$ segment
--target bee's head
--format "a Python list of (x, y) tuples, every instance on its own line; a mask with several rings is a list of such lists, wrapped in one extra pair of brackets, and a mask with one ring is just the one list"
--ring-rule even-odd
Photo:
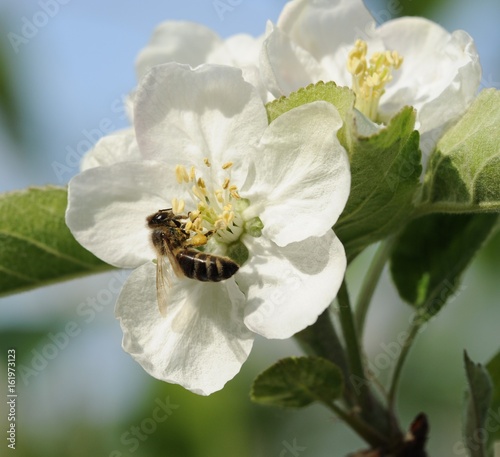
[(160, 210), (147, 218), (148, 227), (153, 228), (167, 225), (174, 217), (174, 215), (171, 208), (165, 209)]

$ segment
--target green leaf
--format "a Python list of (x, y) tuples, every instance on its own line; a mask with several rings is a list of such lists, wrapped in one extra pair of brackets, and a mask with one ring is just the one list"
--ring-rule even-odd
[(492, 383), (487, 371), (482, 365), (473, 363), (469, 358), (466, 352), (464, 352), (464, 358), (468, 388), (466, 395), (464, 425), (463, 433), (464, 437), (464, 441), (471, 457), (487, 457), (485, 438), (484, 432), (486, 419), (492, 396)]
[(113, 268), (97, 258), (78, 244), (65, 224), (65, 211), (67, 203), (67, 192), (66, 188), (44, 187), (6, 193), (0, 196), (0, 295), (17, 292), (84, 275), (99, 272)]
[(473, 258), (475, 254), (493, 231), (498, 221), (498, 216), (494, 214), (480, 214), (460, 215), (436, 214), (422, 217), (413, 221), (407, 225), (396, 241), (391, 258), (391, 273), (401, 297), (406, 301), (419, 309), (422, 315), (426, 319), (437, 313), (450, 297), (457, 292), (461, 275)]
[(446, 133), (437, 144), (437, 148), (431, 157), (424, 184), (422, 201), (426, 211), (467, 212), (500, 212), (500, 91), (493, 89), (487, 89), (482, 91), (470, 108), (457, 124)]
[(334, 82), (319, 82), (302, 88), (286, 97), (282, 97), (271, 102), (266, 105), (269, 123), (285, 112), (302, 105), (316, 101), (327, 101), (335, 106), (344, 122), (344, 126), (339, 130), (338, 135), (339, 141), (345, 147), (347, 143), (346, 138), (346, 129), (345, 127), (346, 119), (351, 117), (355, 99), (354, 94), (349, 88), (337, 86)]
[(356, 132), (356, 124), (350, 127), (352, 144), (350, 149), (351, 171), (351, 192), (345, 209), (335, 227), (335, 232), (343, 243), (350, 260), (367, 246), (397, 231), (409, 217), (413, 210), (413, 201), (415, 193), (420, 186), (419, 181), (421, 170), (418, 132), (414, 131), (415, 113), (411, 107), (406, 107), (393, 118), (388, 126), (372, 136), (360, 137)]
[(490, 447), (496, 441), (500, 442), (500, 351), (487, 363), (486, 368), (493, 384), (493, 391), (490, 409), (489, 408), (488, 415), (489, 420), (486, 421), (486, 429), (489, 434), (488, 439)]
[(325, 359), (317, 357), (291, 357), (279, 361), (258, 376), (253, 385), (251, 395), (252, 400), (258, 403), (283, 407), (304, 407), (315, 401), (329, 404), (341, 395), (343, 387), (343, 378), (339, 368)]

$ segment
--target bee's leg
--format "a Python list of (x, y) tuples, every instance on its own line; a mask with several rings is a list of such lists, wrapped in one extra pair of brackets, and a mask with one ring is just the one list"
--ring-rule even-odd
[(176, 223), (182, 224), (182, 222), (180, 222), (189, 218), (189, 212), (188, 215), (173, 215), (175, 216), (171, 219), (177, 222)]

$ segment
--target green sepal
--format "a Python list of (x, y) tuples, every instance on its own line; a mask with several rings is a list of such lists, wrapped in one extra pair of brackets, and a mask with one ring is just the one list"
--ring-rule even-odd
[(259, 375), (254, 382), (251, 393), (251, 399), (257, 403), (282, 407), (298, 408), (306, 406), (316, 401), (329, 404), (341, 396), (343, 389), (343, 377), (341, 371), (337, 366), (325, 359), (318, 357), (290, 357), (279, 361)]
[(351, 165), (351, 192), (346, 206), (334, 229), (339, 238), (343, 243), (350, 261), (367, 246), (386, 237), (395, 232), (408, 220), (414, 209), (413, 201), (420, 186), (419, 179), (421, 172), (421, 154), (419, 148), (419, 133), (414, 131), (415, 119), (415, 111), (410, 107), (406, 107), (393, 117), (388, 126), (368, 137), (358, 136), (355, 118), (350, 128), (351, 148), (349, 152)]
[(337, 135), (341, 144), (345, 147), (348, 143), (346, 136), (346, 120), (351, 118), (355, 100), (355, 96), (352, 90), (346, 87), (337, 86), (333, 81), (325, 83), (321, 81), (315, 84), (311, 84), (292, 93), (286, 97), (284, 96), (266, 104), (269, 123), (287, 111), (305, 104), (317, 101), (325, 101), (330, 103), (336, 107), (344, 124)]
[(249, 257), (249, 253), (248, 249), (242, 241), (237, 241), (227, 246), (226, 251), (226, 255), (240, 266), (241, 266), (247, 261)]

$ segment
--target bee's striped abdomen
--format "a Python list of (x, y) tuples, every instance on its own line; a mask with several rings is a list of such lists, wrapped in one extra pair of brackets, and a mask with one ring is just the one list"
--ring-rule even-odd
[(177, 251), (176, 256), (177, 260), (183, 272), (187, 277), (201, 281), (208, 281), (217, 282), (229, 278), (235, 274), (239, 268), (237, 264), (229, 258), (208, 254), (191, 249), (184, 249)]

